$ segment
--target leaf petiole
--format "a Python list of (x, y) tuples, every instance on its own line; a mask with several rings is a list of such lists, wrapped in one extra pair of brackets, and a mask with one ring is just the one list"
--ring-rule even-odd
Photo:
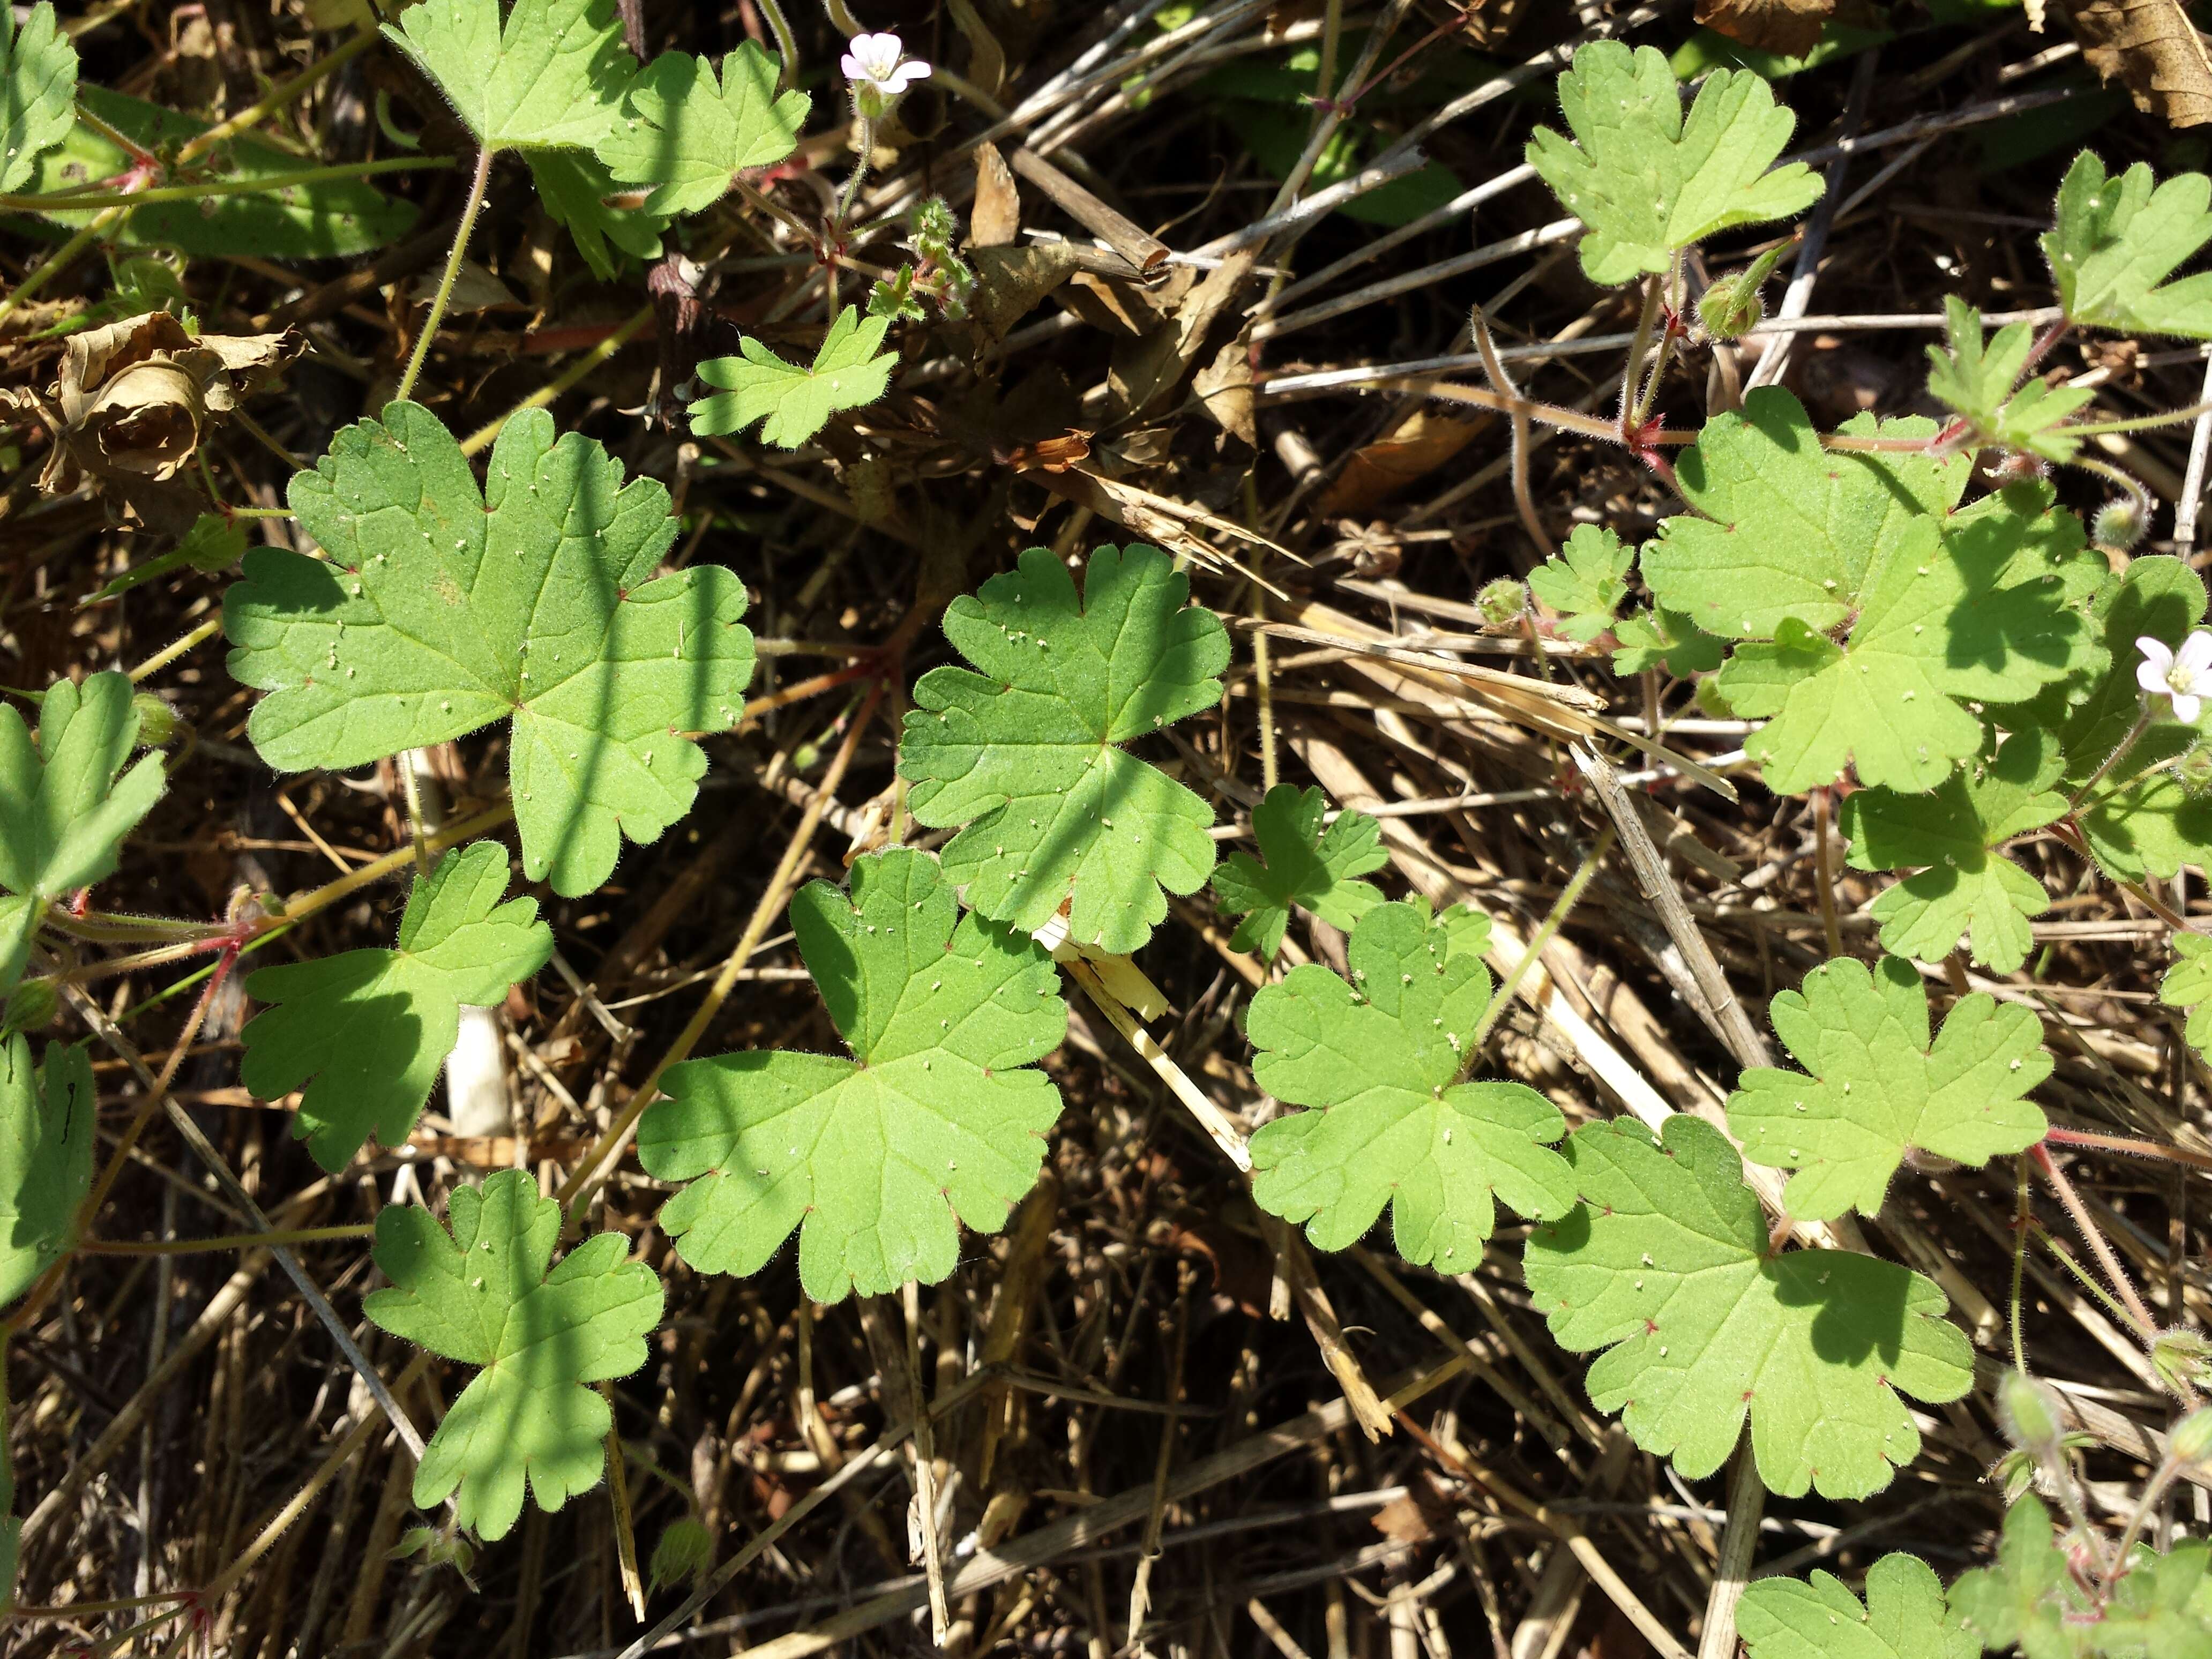
[(472, 230), (484, 198), (494, 149), (489, 143), (480, 143), (471, 186), (440, 282), (404, 373), (393, 393), (394, 402), (409, 400), (447, 307)]

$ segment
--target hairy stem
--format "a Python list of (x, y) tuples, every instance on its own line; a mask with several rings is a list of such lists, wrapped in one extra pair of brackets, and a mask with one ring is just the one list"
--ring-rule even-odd
[(494, 151), (487, 145), (480, 145), (470, 191), (463, 210), (441, 280), (404, 371), (392, 396), (395, 401), (406, 401), (415, 386), (445, 313), (477, 218), (482, 208)]
[(352, 179), (383, 173), (446, 168), (454, 165), (452, 157), (398, 157), (252, 178), (220, 179), (122, 192), (83, 190), (45, 195), (0, 195), (0, 210), (40, 213), (118, 208), (276, 191), (291, 187)]
[(2029, 1150), (2035, 1165), (2053, 1188), (2118, 1296), (2146, 1340), (2159, 1328), (2158, 1322), (2148, 1310), (2116, 1255), (2069, 1182), (2051, 1158), (2045, 1146), (2039, 1143)]

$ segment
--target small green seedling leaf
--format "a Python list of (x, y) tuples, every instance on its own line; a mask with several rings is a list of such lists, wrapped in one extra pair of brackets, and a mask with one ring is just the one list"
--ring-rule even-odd
[(1680, 1114), (1667, 1120), (1662, 1140), (1632, 1118), (1583, 1125), (1566, 1143), (1582, 1201), (1563, 1218), (1538, 1226), (1525, 1249), (1525, 1281), (1558, 1341), (1572, 1352), (1608, 1348), (1589, 1369), (1587, 1389), (1598, 1410), (1620, 1413), (1634, 1442), (1693, 1480), (1715, 1473), (1735, 1448), (1747, 1416), (1759, 1475), (1775, 1493), (1861, 1498), (1882, 1488), (1919, 1451), (1919, 1436), (1901, 1395), (1938, 1403), (1960, 1397), (1972, 1385), (1972, 1346), (1944, 1317), (1948, 1301), (1936, 1284), (1897, 1265), (1853, 1252), (1812, 1249), (1772, 1255), (1757, 1198), (1741, 1181), (1741, 1163), (1719, 1129)]
[(44, 694), (36, 738), (12, 705), (0, 704), (0, 993), (17, 981), (47, 906), (114, 872), (121, 843), (161, 795), (166, 780), (160, 756), (149, 754), (125, 773), (141, 724), (130, 678), (118, 672), (90, 675), (82, 685), (61, 679)]
[(18, 192), (33, 176), (40, 156), (64, 142), (73, 126), (79, 61), (72, 40), (58, 29), (53, 6), (46, 0), (37, 0), (20, 30), (15, 27), (12, 5), (0, 19), (0, 192)]
[(854, 861), (849, 893), (817, 880), (793, 897), (789, 912), (800, 951), (854, 1057), (747, 1051), (672, 1066), (639, 1126), (639, 1158), (656, 1179), (690, 1183), (665, 1206), (659, 1220), (688, 1264), (703, 1273), (753, 1273), (798, 1230), (799, 1274), (807, 1296), (824, 1302), (945, 1279), (958, 1263), (959, 1224), (994, 1232), (1036, 1181), (1061, 1097), (1035, 1062), (1064, 1040), (1067, 1017), (1050, 953), (1024, 934), (958, 911), (952, 881), (931, 854), (898, 848)]
[(527, 896), (500, 902), (509, 879), (506, 850), (496, 843), (481, 842), (446, 854), (427, 877), (416, 877), (399, 925), (396, 949), (373, 948), (259, 969), (246, 981), (247, 995), (271, 1006), (243, 1030), (242, 1081), (258, 1098), (276, 1099), (305, 1086), (292, 1130), (325, 1171), (342, 1170), (373, 1133), (387, 1149), (404, 1146), (457, 1038), (460, 1006), (495, 1006), (513, 985), (532, 975), (551, 955), (553, 937)]
[(435, 84), (481, 143), (493, 150), (537, 148), (591, 149), (615, 127), (623, 89), (636, 70), (635, 61), (623, 43), (614, 0), (515, 0), (502, 27), (499, 0), (419, 0), (382, 31)]
[(2212, 273), (2200, 273), (2168, 284), (2165, 279), (2212, 239), (2212, 181), (2199, 173), (2181, 173), (2154, 187), (2152, 169), (2140, 161), (2113, 179), (2097, 155), (2084, 150), (2069, 169), (2057, 199), (2054, 228), (2041, 239), (2067, 319), (2076, 325), (2158, 335), (2212, 337)]
[(884, 396), (898, 355), (880, 350), (890, 319), (863, 316), (858, 307), (846, 307), (834, 320), (810, 368), (790, 364), (751, 337), (740, 340), (741, 356), (711, 359), (699, 364), (699, 380), (720, 392), (693, 400), (691, 429), (702, 436), (731, 435), (762, 421), (763, 441), (792, 450), (811, 440), (837, 411), (864, 407)]
[(1552, 1146), (1565, 1130), (1563, 1116), (1541, 1096), (1522, 1084), (1457, 1080), (1473, 1058), (1468, 1046), (1492, 997), (1492, 980), (1479, 958), (1454, 948), (1450, 931), (1421, 904), (1396, 902), (1373, 908), (1352, 932), (1347, 948), (1352, 984), (1322, 965), (1306, 964), (1255, 994), (1247, 1024), (1260, 1085), (1282, 1100), (1312, 1109), (1267, 1123), (1251, 1139), (1255, 1200), (1267, 1212), (1304, 1224), (1316, 1247), (1336, 1251), (1355, 1243), (1389, 1206), (1395, 1249), (1407, 1261), (1449, 1273), (1473, 1269), (1495, 1224), (1493, 1196), (1524, 1215), (1556, 1218), (1576, 1201), (1572, 1170)]
[(439, 1425), (416, 1473), (411, 1497), (417, 1507), (432, 1508), (454, 1494), (459, 1523), (491, 1541), (512, 1530), (527, 1489), (541, 1509), (551, 1510), (599, 1482), (611, 1414), (606, 1400), (590, 1384), (633, 1374), (647, 1358), (644, 1339), (662, 1317), (663, 1290), (649, 1265), (627, 1261), (624, 1236), (603, 1232), (583, 1242), (548, 1273), (562, 1222), (561, 1205), (538, 1196), (533, 1176), (513, 1169), (493, 1173), (480, 1188), (456, 1187), (449, 1200), (450, 1233), (423, 1209), (389, 1205), (378, 1214), (374, 1258), (393, 1287), (373, 1292), (362, 1304), (371, 1322), (446, 1358), (481, 1367)]
[(2150, 1655), (2193, 1655), (2212, 1650), (2212, 1544), (2199, 1539), (2179, 1543), (2163, 1557), (2138, 1544), (2124, 1571), (2111, 1575), (2103, 1597), (2075, 1575), (2042, 1501), (2032, 1494), (2021, 1497), (2008, 1511), (1995, 1565), (1966, 1572), (1953, 1586), (1949, 1604), (1987, 1651), (2016, 1648), (2029, 1659), (2136, 1659)]
[(1350, 929), (1382, 896), (1372, 884), (1355, 878), (1388, 863), (1376, 820), (1349, 809), (1323, 830), (1328, 803), (1323, 790), (1279, 783), (1253, 811), (1253, 830), (1265, 862), (1243, 852), (1234, 855), (1213, 872), (1211, 883), (1223, 910), (1243, 917), (1230, 942), (1235, 951), (1258, 951), (1272, 962), (1280, 949), (1291, 906), (1304, 907), (1335, 927)]
[(945, 633), (979, 672), (948, 665), (923, 675), (904, 724), (899, 758), (915, 821), (930, 828), (966, 827), (943, 849), (946, 872), (982, 915), (1033, 932), (1069, 902), (1069, 938), (1116, 955), (1135, 951), (1168, 911), (1164, 892), (1193, 893), (1213, 868), (1212, 811), (1201, 798), (1121, 746), (1218, 703), (1231, 646), (1219, 617), (1188, 602), (1189, 581), (1158, 548), (1138, 544), (1093, 551), (1080, 597), (1066, 564), (1042, 547), (1023, 552), (1018, 571), (999, 574), (946, 609)]
[(1705, 79), (1685, 120), (1678, 81), (1663, 54), (1652, 48), (1601, 40), (1581, 46), (1558, 84), (1561, 107), (1573, 137), (1539, 126), (1526, 148), (1526, 161), (1588, 228), (1581, 246), (1581, 263), (1592, 282), (1612, 286), (1669, 268), (1677, 252), (1731, 227), (1792, 217), (1820, 198), (1822, 180), (1801, 163), (1771, 169), (1795, 127), (1791, 112), (1776, 106), (1767, 82), (1750, 71), (1718, 70)]
[(501, 428), (482, 492), (458, 443), (428, 409), (394, 402), (382, 417), (343, 428), (314, 471), (295, 474), (288, 499), (330, 562), (265, 546), (249, 553), (223, 606), (233, 676), (264, 692), (247, 729), (263, 760), (281, 770), (353, 767), (512, 719), (509, 770), (526, 873), (568, 896), (592, 891), (613, 871), (622, 839), (649, 843), (690, 808), (707, 760), (688, 732), (734, 726), (754, 659), (742, 584), (729, 568), (703, 564), (653, 577), (678, 530), (664, 486), (647, 478), (623, 483), (621, 466), (597, 442), (572, 433), (560, 438), (544, 410), (521, 410)]
[(1683, 613), (1656, 607), (1620, 618), (1613, 627), (1618, 647), (1612, 658), (1614, 672), (1628, 676), (1660, 667), (1677, 679), (1718, 669), (1727, 652), (1727, 643), (1701, 630)]
[(776, 95), (777, 64), (759, 45), (747, 40), (725, 56), (719, 83), (708, 59), (680, 52), (663, 53), (635, 76), (624, 98), (624, 116), (598, 144), (598, 154), (615, 178), (627, 185), (653, 186), (643, 207), (650, 214), (674, 215), (702, 212), (727, 192), (739, 170), (769, 166), (791, 154), (811, 108), (811, 98), (797, 90)]
[(2177, 960), (2160, 981), (2160, 1000), (2165, 1006), (2189, 1010), (2185, 1030), (2185, 1039), (2201, 1053), (2212, 1056), (2212, 936), (2193, 933), (2176, 933), (2172, 939)]
[(2042, 1110), (2024, 1097), (2049, 1077), (2053, 1064), (2041, 1044), (2041, 1025), (2031, 1010), (1977, 993), (1957, 1000), (1931, 1044), (1926, 994), (1917, 970), (1899, 957), (1884, 957), (1872, 971), (1854, 958), (1834, 959), (1807, 975), (1801, 991), (1775, 996), (1769, 1012), (1777, 1033), (1810, 1075), (1770, 1068), (1748, 1068), (1728, 1103), (1729, 1124), (1752, 1164), (1795, 1170), (1784, 1190), (1784, 1202), (1792, 1218), (1826, 1220), (1854, 1207), (1869, 1217), (1878, 1212), (1890, 1177), (1906, 1157), (1917, 1150), (1978, 1167), (1996, 1155), (2020, 1152), (2041, 1139), (2048, 1127)]
[(1948, 348), (1929, 345), (1929, 393), (1971, 423), (1976, 435), (1984, 443), (2018, 450), (2060, 464), (2071, 462), (2081, 441), (2067, 434), (2063, 422), (2096, 397), (2094, 388), (2075, 386), (2052, 386), (2039, 378), (2020, 383), (2033, 348), (2036, 330), (2024, 320), (2005, 325), (1984, 347), (1980, 312), (1954, 295), (1946, 298)]
[(1977, 1659), (1981, 1644), (1960, 1616), (1948, 1609), (1941, 1580), (1926, 1563), (1910, 1554), (1893, 1553), (1881, 1558), (1866, 1573), (1864, 1606), (1843, 1582), (1826, 1571), (1814, 1570), (1809, 1583), (1777, 1575), (1758, 1578), (1747, 1587), (1738, 1607), (1737, 1624), (1753, 1659)]
[(1930, 962), (1939, 962), (1967, 937), (1974, 960), (2003, 974), (2015, 971), (2025, 960), (2033, 937), (2028, 922), (2050, 907), (2042, 882), (1996, 850), (2005, 841), (2055, 821), (2067, 813), (2066, 797), (2053, 788), (2063, 768), (2057, 738), (2045, 729), (2032, 727), (2013, 732), (1988, 762), (1972, 761), (1927, 794), (1904, 794), (1887, 788), (1857, 791), (1844, 803), (1839, 823), (1849, 842), (1848, 861), (1856, 868), (1882, 871), (1918, 866), (1918, 872), (1888, 888), (1872, 906), (1884, 950)]
[(33, 1069), (28, 1040), (18, 1031), (0, 1041), (0, 1308), (12, 1302), (71, 1246), (77, 1211), (89, 1191), (96, 1136), (96, 1094), (90, 1062), (82, 1047), (56, 1042), (46, 1047), (44, 1066)]
[(1562, 615), (1556, 631), (1568, 638), (1587, 644), (1613, 626), (1615, 615), (1628, 594), (1626, 578), (1635, 562), (1635, 551), (1610, 530), (1593, 525), (1577, 525), (1562, 550), (1530, 573), (1528, 584), (1534, 597)]

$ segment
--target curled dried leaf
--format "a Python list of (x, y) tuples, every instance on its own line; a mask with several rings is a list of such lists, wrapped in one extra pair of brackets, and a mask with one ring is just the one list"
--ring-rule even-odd
[(2180, 0), (2057, 0), (2081, 46), (2084, 58), (2104, 82), (2123, 81), (2138, 110), (2163, 116), (2175, 127), (2212, 123), (2212, 55)]
[(49, 429), (52, 446), (39, 484), (48, 495), (69, 495), (88, 483), (105, 495), (123, 520), (180, 532), (190, 528), (205, 504), (197, 489), (174, 480), (194, 459), (210, 428), (298, 352), (301, 342), (290, 332), (254, 336), (192, 335), (174, 315), (156, 311), (76, 334), (67, 340), (57, 380), (48, 392), (0, 388), (0, 400), (35, 415)]

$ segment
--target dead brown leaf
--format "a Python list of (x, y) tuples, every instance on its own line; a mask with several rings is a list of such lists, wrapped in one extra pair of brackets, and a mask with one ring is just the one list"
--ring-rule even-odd
[(176, 477), (192, 461), (215, 420), (264, 381), (301, 348), (296, 336), (286, 333), (252, 336), (191, 335), (174, 315), (159, 311), (79, 333), (66, 341), (57, 380), (46, 393), (0, 387), (0, 401), (33, 414), (48, 428), (52, 444), (39, 486), (49, 496), (67, 495), (90, 483), (125, 521), (182, 534), (207, 506), (198, 490)]
[(977, 279), (973, 304), (974, 313), (994, 339), (1003, 338), (1020, 319), (1068, 278), (1079, 266), (1079, 252), (1067, 243), (1044, 243), (1018, 246), (976, 247), (972, 260)]
[(1791, 57), (1803, 56), (1819, 42), (1823, 24), (1835, 15), (1837, 0), (1698, 0), (1694, 20), (1749, 46)]
[(1228, 434), (1256, 450), (1257, 441), (1249, 329), (1224, 343), (1212, 362), (1194, 375), (1192, 390), (1201, 408)]
[(1488, 424), (1489, 417), (1469, 421), (1418, 410), (1406, 417), (1385, 437), (1354, 451), (1317, 506), (1327, 517), (1369, 511), (1390, 495), (1442, 466), (1465, 448)]
[(1019, 209), (1018, 188), (1012, 174), (995, 145), (986, 143), (979, 145), (975, 154), (976, 167), (975, 191), (969, 218), (969, 245), (972, 249), (1012, 245), (1019, 231)]
[(2106, 82), (2122, 79), (2139, 111), (2164, 116), (2175, 127), (2212, 123), (2212, 56), (2179, 0), (2057, 0), (2081, 43), (2085, 58)]

